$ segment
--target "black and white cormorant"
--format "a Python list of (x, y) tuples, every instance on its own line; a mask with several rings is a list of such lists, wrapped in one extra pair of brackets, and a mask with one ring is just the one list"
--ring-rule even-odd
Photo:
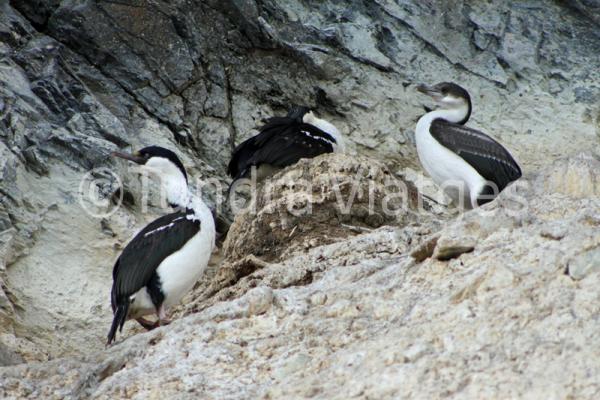
[(268, 119), (258, 134), (244, 141), (233, 150), (231, 160), (228, 165), (227, 172), (233, 179), (232, 185), (236, 180), (249, 177), (253, 167), (257, 168), (257, 179), (261, 179), (285, 167), (293, 164), (304, 158), (312, 158), (324, 153), (343, 151), (344, 146), (341, 134), (335, 126), (326, 120), (317, 118), (308, 107), (295, 107), (284, 117), (273, 117)]
[[(113, 284), (111, 294), (111, 301), (114, 317), (107, 339), (107, 345), (114, 341), (117, 329), (122, 329), (126, 320), (135, 319), (147, 330), (168, 322), (166, 310), (171, 306), (177, 304), (203, 274), (209, 261), (215, 242), (215, 226), (212, 213), (202, 200), (189, 193), (186, 172), (182, 163), (173, 151), (157, 146), (149, 146), (133, 154), (116, 152), (112, 155), (138, 163), (142, 168), (158, 175), (165, 191), (167, 200), (176, 211), (156, 219), (140, 231), (127, 245), (117, 260), (113, 270)], [(156, 313), (158, 319), (156, 323), (147, 320), (142, 317)]]
[(480, 131), (463, 126), (471, 115), (472, 106), (469, 94), (465, 89), (454, 83), (444, 82), (432, 86), (419, 85), (416, 90), (433, 98), (439, 107), (419, 118), (416, 128), (416, 147), (421, 164), (437, 185), (441, 186), (454, 201), (465, 208), (472, 208), (490, 201), (511, 182), (521, 177), (521, 169), (508, 151), (498, 142)]

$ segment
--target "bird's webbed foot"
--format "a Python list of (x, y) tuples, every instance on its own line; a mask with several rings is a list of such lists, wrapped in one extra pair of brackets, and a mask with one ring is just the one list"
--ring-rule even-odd
[(159, 320), (155, 321), (155, 322), (147, 320), (147, 319), (141, 317), (136, 319), (136, 321), (144, 328), (149, 331), (156, 328), (161, 325), (158, 323), (160, 322)]

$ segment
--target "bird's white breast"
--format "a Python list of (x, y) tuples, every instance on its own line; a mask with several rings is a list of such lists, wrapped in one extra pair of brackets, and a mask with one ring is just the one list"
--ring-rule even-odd
[(194, 285), (202, 276), (208, 264), (213, 249), (215, 237), (215, 231), (214, 226), (209, 226), (203, 222), (200, 231), (194, 236), (178, 251), (172, 254), (164, 260), (159, 266), (157, 270), (160, 279), (162, 292), (164, 293), (165, 297), (163, 304), (168, 307), (178, 303), (181, 299)]
[(458, 155), (442, 145), (431, 135), (429, 130), (431, 123), (435, 117), (432, 113), (428, 113), (418, 121), (415, 135), (417, 151), (420, 161), (423, 167), (437, 185), (441, 186), (448, 195), (456, 202), (462, 202), (462, 205), (468, 208), (472, 206), (473, 194), (477, 195), (485, 184), (485, 180), (474, 168)]
[[(161, 289), (165, 297), (162, 305), (167, 307), (177, 304), (202, 276), (206, 269), (214, 247), (216, 234), (213, 216), (204, 203), (193, 197), (192, 202), (195, 213), (193, 217), (189, 214), (186, 218), (194, 218), (201, 221), (200, 231), (195, 235), (181, 248), (163, 260), (156, 270), (160, 280)], [(135, 299), (131, 306), (129, 314), (130, 318), (136, 318), (146, 315), (155, 313), (156, 309), (146, 288), (144, 287), (130, 297)]]

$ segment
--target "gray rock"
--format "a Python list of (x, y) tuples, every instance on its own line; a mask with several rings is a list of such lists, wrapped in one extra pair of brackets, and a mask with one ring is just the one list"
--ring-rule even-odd
[(568, 273), (574, 280), (581, 280), (591, 273), (596, 272), (600, 269), (600, 246), (592, 249), (586, 250), (582, 253), (575, 256), (568, 264)]
[[(591, 271), (597, 263), (600, 222), (583, 222), (600, 209), (595, 199), (574, 198), (548, 193), (540, 195), (539, 187), (529, 186), (519, 192), (527, 202), (527, 211), (512, 211), (507, 198), (514, 194), (503, 192), (498, 200), (448, 223), (439, 234), (449, 237), (460, 231), (479, 237), (473, 251), (449, 262), (430, 258), (416, 262), (407, 256), (418, 244), (418, 226), (388, 227), (293, 254), (276, 264), (264, 264), (221, 287), (211, 298), (197, 301), (198, 310), (186, 310), (171, 325), (144, 334), (132, 335), (109, 349), (91, 353), (81, 360), (66, 359), (0, 368), (5, 396), (51, 397), (136, 398), (147, 395), (222, 398), (318, 396), (324, 398), (396, 398), (409, 395), (429, 398), (447, 396), (474, 398), (502, 396), (533, 397), (553, 393), (580, 398), (594, 398), (597, 366), (586, 361), (581, 343), (594, 343), (597, 330), (597, 287), (600, 275)], [(569, 227), (560, 241), (535, 234), (541, 226), (550, 222)], [(568, 264), (570, 273), (584, 273), (576, 285), (563, 271)], [(565, 368), (578, 376), (578, 382), (564, 382)], [(572, 365), (588, 368), (581, 374)], [(299, 279), (309, 271), (313, 279)], [(481, 374), (487, 379), (468, 379)], [(197, 365), (212, 365), (198, 371)], [(570, 213), (556, 213), (558, 207)]]
[(566, 161), (562, 160), (555, 163), (552, 167), (545, 171), (543, 175), (535, 185), (546, 192), (555, 193), (560, 193), (571, 197), (580, 198), (600, 198), (600, 157), (593, 153), (583, 153)]
[(583, 18), (586, 18), (592, 21), (597, 25), (600, 24), (600, 1), (596, 0), (570, 0), (565, 2), (565, 4), (574, 9), (578, 11)]
[[(598, 371), (593, 352), (597, 348), (598, 278), (596, 271), (600, 221), (598, 166), (598, 93), (600, 70), (597, 1), (537, 2), (356, 1), (324, 2), (230, 0), (131, 2), (0, 0), (0, 363), (27, 362), (0, 369), (0, 398), (142, 398), (154, 396), (188, 398), (310, 397), (329, 398), (459, 397), (464, 398), (525, 397), (596, 398)], [(324, 211), (316, 220), (298, 218), (296, 232), (276, 230), (272, 247), (258, 236), (270, 230), (240, 216), (234, 227), (237, 251), (216, 253), (208, 276), (176, 311), (173, 325), (146, 334), (129, 325), (120, 344), (106, 351), (102, 344), (110, 318), (108, 299), (113, 261), (133, 232), (161, 213), (152, 200), (147, 211), (142, 208), (138, 179), (107, 156), (113, 149), (158, 144), (177, 150), (190, 173), (194, 190), (204, 181), (228, 184), (225, 169), (231, 148), (254, 133), (264, 117), (285, 114), (291, 104), (307, 104), (337, 125), (350, 144), (344, 163), (410, 178), (423, 193), (439, 201), (401, 221), (370, 217), (358, 206), (348, 222)], [(456, 80), (470, 90), (475, 105), (469, 126), (484, 130), (507, 146), (523, 166), (525, 178), (488, 206), (460, 215), (448, 209), (419, 167), (412, 140), (415, 123), (424, 108), (414, 84)], [(86, 171), (108, 166), (124, 181), (128, 201), (112, 215), (96, 218), (79, 205), (78, 188)], [(110, 199), (115, 189), (106, 172), (94, 172), (105, 199)], [(318, 169), (319, 159), (283, 173)], [(208, 188), (202, 195), (214, 205), (218, 195)], [(264, 202), (262, 210), (280, 204)]]

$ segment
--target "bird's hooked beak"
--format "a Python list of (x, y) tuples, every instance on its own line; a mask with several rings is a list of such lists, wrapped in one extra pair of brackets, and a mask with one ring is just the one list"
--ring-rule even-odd
[(116, 157), (117, 157), (130, 161), (134, 162), (137, 164), (143, 165), (148, 160), (142, 156), (141, 157), (137, 151), (132, 154), (127, 153), (123, 152), (116, 151), (111, 153), (111, 156)]
[(437, 101), (441, 100), (444, 96), (442, 92), (434, 87), (423, 84), (419, 84), (416, 89), (419, 92), (431, 97)]
[(437, 108), (444, 96), (440, 91), (433, 87), (423, 84), (419, 84), (416, 88), (417, 91), (426, 95), (432, 98), (437, 104), (433, 108), (423, 105), (423, 109), (427, 114)]

